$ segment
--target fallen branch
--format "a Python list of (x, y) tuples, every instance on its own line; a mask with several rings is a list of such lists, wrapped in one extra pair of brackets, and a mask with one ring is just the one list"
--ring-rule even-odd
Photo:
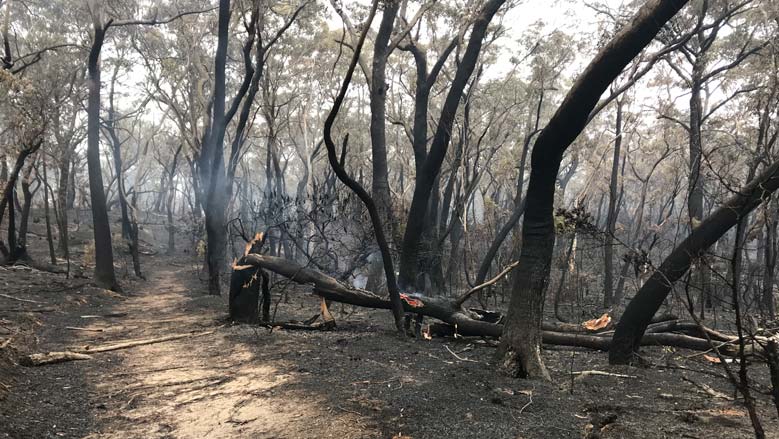
[(14, 308), (0, 309), (0, 312), (31, 312), (42, 313), (55, 312), (57, 308), (47, 307), (45, 308), (36, 308), (32, 309), (18, 308)]
[(264, 322), (259, 325), (270, 328), (273, 330), (279, 329), (300, 330), (328, 330), (332, 329), (332, 325), (327, 325), (324, 323), (314, 323), (310, 324), (303, 322)]
[(154, 344), (181, 339), (198, 337), (214, 333), (216, 331), (214, 330), (196, 333), (179, 334), (155, 338), (130, 341), (122, 342), (110, 345), (94, 347), (88, 346), (75, 350), (75, 352), (82, 353), (98, 353), (118, 350), (147, 345)]
[(67, 330), (84, 331), (91, 332), (103, 332), (106, 330), (103, 328), (93, 328), (73, 327), (68, 326), (64, 328)]
[(91, 356), (82, 353), (67, 351), (61, 352), (53, 352), (32, 354), (25, 356), (20, 359), (20, 363), (25, 366), (32, 367), (67, 362), (71, 361), (88, 360), (92, 358)]
[(576, 380), (584, 378), (588, 376), (605, 376), (621, 378), (637, 378), (637, 376), (622, 374), (606, 372), (607, 371), (591, 370), (582, 371), (572, 372), (572, 375), (577, 375)]
[(704, 383), (698, 383), (684, 376), (681, 378), (685, 381), (690, 383), (696, 387), (702, 390), (706, 393), (713, 397), (723, 399), (730, 401), (734, 400), (733, 398), (727, 395), (712, 388)]
[(455, 305), (461, 306), (469, 298), (475, 293), (496, 283), (502, 278), (510, 272), (519, 265), (519, 261), (515, 261), (507, 266), (499, 273), (491, 279), (479, 285), (472, 288), (468, 291), (455, 300)]
[(470, 362), (479, 363), (479, 361), (459, 356), (458, 354), (453, 351), (446, 345), (444, 345), (444, 346), (449, 353), (457, 359), (461, 361), (465, 361)]
[(19, 298), (5, 294), (0, 293), (0, 297), (2, 297), (13, 300), (27, 303), (40, 304), (44, 304), (44, 302), (37, 301), (33, 300)]

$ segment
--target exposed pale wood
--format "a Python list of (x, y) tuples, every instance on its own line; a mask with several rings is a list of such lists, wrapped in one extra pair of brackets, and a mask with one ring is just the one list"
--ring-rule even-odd
[(103, 328), (89, 328), (77, 327), (73, 327), (67, 326), (69, 327), (65, 327), (65, 329), (70, 330), (80, 331), (95, 332), (103, 332), (106, 330)]
[(457, 305), (461, 305), (469, 298), (475, 293), (496, 283), (510, 272), (519, 265), (519, 261), (514, 261), (514, 262), (505, 267), (501, 272), (491, 279), (483, 283), (472, 288), (468, 291), (460, 296), (455, 302)]
[(20, 298), (0, 293), (0, 297), (2, 297), (13, 300), (27, 303), (40, 304), (44, 304), (44, 302)]
[(605, 372), (607, 371), (593, 370), (588, 370), (584, 371), (580, 371), (572, 372), (572, 375), (577, 375), (576, 379), (581, 379), (587, 376), (605, 376), (621, 378), (637, 378), (637, 376), (624, 374)]
[(31, 354), (21, 358), (20, 363), (23, 365), (31, 367), (73, 361), (88, 360), (92, 358), (91, 356), (83, 353), (67, 351), (63, 351), (61, 352), (52, 352)]
[(686, 377), (682, 377), (683, 380), (690, 383), (696, 387), (702, 390), (706, 393), (713, 397), (723, 399), (730, 401), (735, 400), (731, 397), (710, 387), (710, 386), (704, 383), (699, 383), (692, 380)]

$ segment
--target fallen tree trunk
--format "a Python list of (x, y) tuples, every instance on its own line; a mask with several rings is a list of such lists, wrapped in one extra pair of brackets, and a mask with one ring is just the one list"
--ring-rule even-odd
[(660, 266), (644, 284), (627, 306), (616, 328), (614, 336), (614, 347), (609, 354), (610, 364), (628, 364), (632, 362), (637, 353), (639, 344), (652, 317), (662, 305), (676, 281), (682, 277), (701, 254), (709, 248), (735, 225), (766, 200), (779, 188), (779, 161), (770, 166), (719, 207), (700, 224), (668, 255)]
[[(438, 319), (446, 324), (431, 325), (431, 333), (441, 335), (481, 336), (500, 337), (503, 330), (502, 319), (499, 314), (475, 309), (467, 309), (458, 304), (459, 298), (432, 297), (416, 294), (401, 294), (404, 311)], [(348, 286), (325, 274), (283, 258), (252, 253), (243, 257), (239, 263), (239, 271), (247, 270), (246, 266), (269, 270), (300, 284), (313, 286), (313, 293), (325, 299), (357, 306), (378, 309), (391, 309), (391, 304), (388, 298), (379, 296), (369, 291)], [(544, 323), (542, 327), (542, 342), (547, 344), (584, 347), (604, 351), (610, 350), (612, 330), (589, 331), (581, 325), (554, 323)], [(706, 339), (689, 335), (664, 332), (678, 328), (685, 331), (693, 330), (688, 321), (666, 320), (674, 316), (662, 316), (654, 326), (655, 332), (645, 334), (641, 341), (641, 345), (659, 345), (705, 351), (712, 349), (711, 345)], [(724, 355), (736, 355), (736, 349), (731, 344), (734, 338), (706, 328), (712, 336), (712, 340), (721, 342), (716, 346)]]

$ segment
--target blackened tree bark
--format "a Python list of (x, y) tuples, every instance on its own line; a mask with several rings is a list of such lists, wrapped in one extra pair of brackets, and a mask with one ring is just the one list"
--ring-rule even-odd
[(627, 307), (616, 328), (609, 356), (610, 364), (626, 364), (635, 360), (640, 341), (651, 319), (660, 307), (670, 291), (673, 283), (686, 273), (692, 263), (708, 248), (743, 218), (771, 196), (779, 187), (779, 161), (769, 167), (749, 183), (737, 194), (725, 202), (696, 228), (690, 234), (683, 242), (676, 247), (639, 291)]
[[(245, 140), (245, 133), (255, 96), (259, 89), (259, 83), (262, 76), (266, 53), (292, 24), (308, 2), (301, 3), (267, 43), (263, 43), (262, 34), (261, 1), (253, 0), (250, 18), (246, 24), (247, 38), (242, 47), (244, 74), (242, 81), (229, 107), (226, 109), (226, 67), (231, 9), (229, 0), (220, 0), (218, 17), (217, 48), (215, 56), (214, 85), (212, 115), (209, 128), (206, 133), (199, 161), (200, 187), (203, 192), (207, 242), (206, 258), (209, 275), (208, 288), (211, 295), (220, 295), (220, 279), (226, 260), (227, 233), (226, 224), (227, 207), (232, 194), (233, 182), (241, 150)], [(225, 135), (227, 126), (236, 114), (240, 114), (233, 137), (227, 165), (225, 170), (224, 145)]]
[(100, 76), (100, 56), (104, 41), (107, 28), (100, 20), (99, 11), (93, 11), (93, 33), (92, 44), (88, 59), (88, 74), (87, 137), (87, 159), (92, 217), (93, 223), (95, 250), (95, 282), (100, 287), (113, 290), (119, 289), (114, 270), (112, 241), (107, 209), (100, 162)]
[(230, 0), (219, 0), (217, 44), (215, 59), (212, 119), (201, 154), (201, 179), (206, 186), (204, 199), (205, 225), (207, 238), (206, 259), (209, 277), (208, 286), (209, 293), (213, 295), (220, 295), (220, 276), (224, 261), (227, 242), (226, 231), (224, 226), (227, 202), (222, 191), (224, 179), (224, 139), (227, 122), (225, 116), (225, 79), (230, 17)]
[(87, 124), (87, 160), (95, 245), (95, 281), (98, 286), (108, 289), (118, 290), (119, 286), (114, 271), (110, 225), (107, 212), (106, 197), (103, 185), (102, 174), (100, 163), (100, 94), (101, 84), (100, 57), (106, 34), (111, 27), (138, 25), (155, 25), (168, 23), (185, 15), (200, 13), (203, 11), (185, 12), (166, 19), (160, 20), (155, 17), (147, 20), (118, 20), (110, 19), (103, 23), (101, 6), (99, 2), (90, 1), (89, 6), (93, 28), (92, 44), (90, 50), (87, 65), (88, 76), (87, 83), (88, 87)]
[[(478, 60), (489, 24), (505, 0), (489, 0), (484, 5), (475, 18), (468, 44), (461, 59), (443, 105), (435, 134), (424, 161), (417, 174), (413, 196), (408, 215), (401, 250), (399, 285), (402, 287), (414, 285), (418, 272), (419, 265), (420, 243), (425, 231), (425, 225), (431, 223), (427, 221), (427, 212), (432, 191), (439, 176), (440, 170), (450, 142), (453, 124), (464, 91)], [(422, 155), (415, 151), (415, 155)]]
[[(117, 193), (120, 207), (122, 230), (122, 237), (128, 245), (128, 249), (131, 255), (134, 273), (139, 278), (144, 278), (141, 269), (138, 242), (138, 227), (135, 217), (134, 206), (130, 206), (127, 197), (127, 192), (125, 184), (124, 165), (122, 154), (122, 146), (125, 141), (121, 140), (117, 132), (117, 116), (114, 104), (114, 92), (120, 66), (117, 64), (112, 75), (110, 87), (108, 114), (104, 124), (105, 131), (110, 142), (117, 184)], [(133, 212), (129, 211), (133, 208)]]
[(665, 23), (686, 4), (686, 0), (670, 1), (653, 0), (644, 4), (630, 23), (625, 25), (599, 53), (573, 85), (563, 102), (539, 136), (534, 146), (531, 158), (531, 173), (526, 197), (527, 203), (523, 224), (522, 241), (523, 245), (518, 269), (512, 278), (513, 290), (507, 320), (498, 352), (500, 368), (509, 375), (550, 379), (540, 355), (540, 327), (545, 293), (548, 283), (554, 239), (553, 207), (557, 174), (565, 151), (586, 126), (589, 115), (598, 102), (600, 96), (631, 60), (635, 58), (652, 40)]
[(44, 186), (44, 209), (46, 233), (50, 259), (51, 264), (54, 265), (57, 263), (55, 250), (53, 241), (53, 237), (51, 224), (50, 203), (49, 197), (50, 195), (50, 188), (47, 177), (47, 167), (45, 158), (41, 159), (42, 171), (42, 183)]
[[(11, 261), (30, 260), (27, 250), (27, 234), (29, 223), (30, 212), (32, 205), (32, 200), (41, 183), (31, 189), (32, 175), (35, 160), (27, 164), (23, 172), (23, 177), (21, 181), (23, 200), (19, 225), (18, 237), (11, 247)], [(13, 229), (9, 226), (9, 232)], [(9, 243), (13, 241), (9, 238)]]
[(372, 150), (372, 197), (381, 216), (387, 219), (385, 225), (393, 225), (389, 182), (388, 161), (386, 141), (386, 96), (387, 92), (386, 73), (386, 66), (390, 51), (389, 43), (400, 4), (399, 0), (385, 0), (382, 16), (374, 43), (370, 87), (370, 109), (371, 113), (370, 126), (370, 134)]
[(776, 318), (776, 306), (774, 298), (774, 288), (776, 277), (777, 254), (779, 249), (779, 243), (777, 237), (777, 226), (779, 223), (779, 202), (775, 198), (765, 206), (766, 210), (765, 232), (764, 261), (763, 288), (761, 302), (763, 311), (771, 319)]
[[(388, 241), (384, 232), (384, 225), (374, 202), (366, 190), (355, 180), (349, 176), (338, 157), (335, 144), (332, 137), (332, 129), (341, 107), (359, 59), (360, 53), (372, 21), (375, 15), (379, 0), (374, 0), (364, 28), (354, 48), (354, 53), (338, 94), (324, 124), (324, 133), (323, 138), (327, 150), (329, 163), (339, 180), (353, 191), (363, 203), (368, 211), (378, 246), (380, 250), (390, 298), (390, 305), (398, 332), (404, 334), (403, 318), (404, 312), (403, 304), (401, 300)], [(343, 149), (345, 151), (348, 140), (348, 134), (344, 140)]]

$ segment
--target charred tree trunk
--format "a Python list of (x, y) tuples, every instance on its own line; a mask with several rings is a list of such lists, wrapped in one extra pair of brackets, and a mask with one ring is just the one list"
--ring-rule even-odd
[(32, 172), (34, 165), (34, 161), (29, 163), (25, 169), (21, 184), (23, 196), (23, 202), (21, 210), (21, 215), (19, 223), (19, 228), (18, 237), (15, 243), (11, 248), (11, 261), (26, 260), (30, 260), (27, 250), (27, 235), (29, 223), (29, 219), (34, 193), (37, 192), (37, 187), (31, 191)]
[(412, 200), (408, 215), (401, 247), (400, 272), (399, 282), (401, 286), (412, 285), (417, 277), (420, 242), (424, 234), (430, 197), (450, 143), (453, 124), (465, 88), (475, 68), (489, 24), (505, 0), (489, 0), (476, 17), (467, 46), (462, 56), (443, 106), (430, 149), (417, 176)]
[(762, 309), (770, 319), (776, 318), (776, 306), (774, 296), (774, 286), (776, 278), (777, 253), (779, 249), (779, 243), (777, 237), (777, 227), (779, 223), (779, 203), (775, 198), (771, 202), (766, 205), (765, 237), (764, 256), (763, 290), (761, 299)]
[(27, 158), (38, 150), (42, 144), (43, 140), (39, 139), (31, 145), (23, 149), (18, 155), (13, 168), (7, 178), (3, 192), (2, 200), (0, 198), (0, 224), (2, 223), (6, 208), (8, 208), (9, 217), (8, 221), (8, 248), (4, 248), (3, 244), (0, 240), (0, 250), (9, 261), (6, 262), (12, 262), (16, 246), (16, 230), (14, 194), (16, 184)]
[(68, 145), (65, 145), (66, 152), (60, 160), (59, 167), (59, 178), (57, 188), (57, 203), (59, 207), (57, 218), (59, 240), (58, 247), (62, 254), (67, 258), (69, 250), (68, 247), (68, 217), (67, 213), (68, 207), (68, 198), (72, 155), (68, 154), (69, 150)]
[(614, 297), (614, 283), (613, 279), (614, 269), (614, 235), (618, 211), (617, 207), (618, 189), (618, 178), (621, 154), (622, 134), (622, 101), (618, 99), (616, 107), (615, 138), (613, 159), (610, 184), (609, 187), (609, 199), (607, 211), (605, 241), (604, 246), (604, 267), (605, 271), (604, 282), (604, 300), (603, 307), (608, 308), (615, 304)]
[(725, 202), (711, 215), (698, 225), (682, 243), (677, 246), (645, 284), (629, 304), (618, 323), (614, 336), (609, 358), (611, 364), (625, 364), (633, 361), (643, 335), (650, 320), (660, 307), (670, 291), (674, 282), (683, 276), (697, 258), (743, 218), (763, 202), (779, 187), (779, 163), (775, 163), (750, 182), (737, 194)]
[[(332, 137), (332, 129), (339, 111), (342, 105), (356, 66), (371, 22), (378, 7), (378, 0), (374, 0), (364, 29), (354, 49), (353, 57), (333, 106), (324, 123), (324, 141), (327, 151), (329, 164), (331, 168), (340, 181), (356, 194), (368, 210), (377, 244), (380, 250), (390, 299), (390, 303), (397, 331), (404, 334), (403, 319), (404, 312), (395, 275), (394, 266), (389, 248), (389, 244), (384, 231), (384, 226), (375, 204), (366, 190), (346, 172), (338, 158), (336, 147)], [(348, 135), (344, 138), (342, 150), (345, 150), (348, 140)]]
[(94, 273), (96, 285), (106, 289), (118, 290), (119, 286), (114, 273), (112, 240), (104, 190), (100, 160), (100, 75), (100, 55), (104, 40), (106, 29), (95, 16), (93, 29), (94, 31), (92, 45), (88, 60), (88, 98), (87, 113), (88, 117), (87, 128), (87, 159), (89, 178), (90, 198), (93, 223), (95, 248), (95, 269)]
[(220, 295), (221, 272), (225, 264), (225, 256), (227, 241), (225, 222), (227, 200), (222, 190), (224, 186), (224, 140), (227, 121), (225, 115), (226, 75), (225, 71), (226, 65), (230, 17), (231, 13), (230, 0), (219, 0), (217, 44), (215, 59), (213, 103), (213, 117), (203, 153), (203, 161), (201, 172), (207, 171), (205, 194), (205, 224), (207, 240), (206, 257), (209, 278), (208, 283), (208, 290), (211, 295)]
[(50, 188), (47, 177), (47, 172), (46, 159), (41, 160), (43, 172), (44, 198), (44, 210), (47, 242), (49, 251), (50, 261), (52, 265), (56, 265), (56, 254), (53, 241), (53, 237), (51, 223), (50, 205), (49, 200), (50, 192)]
[(685, 0), (673, 1), (652, 0), (643, 5), (631, 23), (624, 26), (600, 52), (576, 81), (563, 102), (537, 139), (531, 157), (531, 170), (522, 235), (522, 249), (518, 270), (512, 277), (513, 292), (498, 354), (501, 369), (512, 376), (535, 377), (549, 379), (549, 375), (540, 356), (540, 326), (554, 243), (553, 207), (556, 179), (564, 152), (586, 126), (589, 114), (594, 108), (600, 96), (630, 61), (636, 57), (653, 39), (662, 26), (686, 4)]
[[(370, 132), (372, 155), (372, 196), (381, 217), (387, 219), (385, 223), (389, 229), (393, 228), (392, 212), (390, 192), (388, 162), (386, 142), (386, 99), (387, 95), (386, 72), (386, 64), (391, 50), (389, 44), (395, 21), (400, 5), (400, 1), (390, 0), (384, 2), (383, 13), (376, 36), (374, 45), (370, 89)], [(391, 230), (384, 230), (387, 236), (392, 236)]]

